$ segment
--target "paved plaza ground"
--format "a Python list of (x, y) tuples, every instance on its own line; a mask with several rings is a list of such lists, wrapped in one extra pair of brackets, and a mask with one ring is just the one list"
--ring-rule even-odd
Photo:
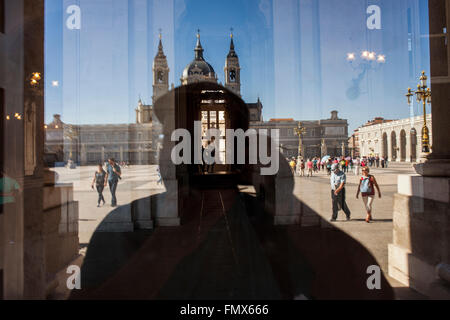
[[(390, 163), (388, 168), (371, 168), (371, 174), (375, 176), (379, 185), (381, 190), (382, 198), (376, 197), (373, 206), (373, 211), (372, 215), (374, 220), (368, 225), (364, 220), (366, 216), (361, 196), (356, 200), (356, 193), (359, 182), (359, 177), (352, 172), (347, 173), (346, 195), (347, 199), (347, 203), (352, 214), (352, 221), (346, 221), (343, 211), (339, 211), (338, 221), (331, 223), (348, 234), (365, 246), (376, 259), (384, 273), (393, 287), (402, 288), (403, 286), (395, 280), (388, 277), (388, 253), (387, 248), (389, 243), (392, 243), (393, 231), (393, 207), (394, 195), (397, 191), (397, 176), (400, 174), (411, 174), (415, 173), (411, 163)], [(297, 197), (313, 209), (325, 219), (328, 220), (331, 216), (331, 207), (329, 177), (323, 171), (311, 178), (303, 177), (297, 177), (294, 192)], [(396, 295), (404, 294), (406, 298), (411, 297), (415, 297), (414, 293), (409, 290), (403, 290)]]
[[(96, 190), (91, 189), (91, 186), (94, 174), (97, 168), (94, 166), (85, 166), (74, 169), (60, 168), (54, 168), (59, 177), (58, 182), (72, 182), (74, 189), (74, 200), (79, 202), (79, 237), (81, 246), (86, 246), (89, 242), (94, 232), (101, 222), (113, 209), (111, 206), (111, 195), (109, 187), (105, 187), (103, 194), (106, 202), (105, 206), (97, 207), (98, 194)], [(119, 206), (130, 203), (134, 200), (160, 193), (165, 191), (164, 185), (157, 184), (158, 178), (155, 165), (143, 165), (141, 166), (133, 166), (122, 168), (122, 178), (119, 183), (116, 194)]]
[[(347, 202), (352, 214), (352, 221), (346, 221), (343, 212), (339, 213), (338, 221), (331, 223), (337, 228), (349, 235), (360, 243), (374, 256), (391, 285), (395, 290), (397, 298), (414, 298), (418, 297), (415, 293), (387, 276), (388, 262), (387, 245), (392, 242), (392, 233), (393, 225), (392, 218), (393, 196), (397, 189), (397, 175), (415, 172), (410, 164), (391, 163), (389, 168), (372, 168), (371, 173), (376, 177), (382, 191), (382, 199), (376, 198), (374, 204), (373, 215), (374, 221), (368, 225), (364, 220), (365, 216), (364, 206), (361, 199), (355, 198), (359, 177), (350, 171), (347, 175)], [(110, 205), (111, 194), (106, 187), (104, 193), (107, 204), (97, 209), (97, 192), (91, 189), (91, 183), (96, 167), (80, 167), (76, 169), (56, 168), (60, 182), (72, 182), (74, 186), (74, 199), (79, 202), (79, 230), (80, 244), (82, 248), (86, 247), (98, 225), (113, 208)], [(137, 199), (164, 192), (166, 188), (156, 183), (157, 179), (156, 166), (143, 166), (123, 168), (123, 178), (119, 184), (117, 195), (119, 206)], [(327, 221), (331, 215), (331, 206), (329, 178), (325, 172), (320, 172), (312, 177), (296, 177), (294, 193), (296, 197), (307, 205)]]

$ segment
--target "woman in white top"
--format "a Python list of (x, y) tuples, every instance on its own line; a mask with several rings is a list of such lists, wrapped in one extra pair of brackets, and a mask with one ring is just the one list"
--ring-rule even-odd
[(367, 214), (365, 221), (368, 223), (372, 220), (372, 204), (375, 197), (375, 187), (378, 192), (379, 198), (381, 198), (381, 194), (380, 189), (374, 176), (369, 174), (369, 167), (365, 166), (362, 170), (363, 175), (361, 176), (360, 181), (357, 192), (356, 197), (358, 199), (360, 191), (362, 196), (363, 201)]

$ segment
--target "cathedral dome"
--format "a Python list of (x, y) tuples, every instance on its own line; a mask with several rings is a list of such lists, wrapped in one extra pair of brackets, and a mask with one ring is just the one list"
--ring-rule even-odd
[(190, 76), (203, 76), (208, 77), (215, 78), (215, 72), (212, 66), (208, 63), (202, 59), (203, 60), (198, 60), (194, 59), (191, 63), (187, 65), (183, 72), (183, 78), (187, 78)]
[(195, 57), (193, 61), (187, 65), (183, 71), (181, 80), (183, 84), (187, 84), (193, 82), (206, 81), (210, 81), (217, 82), (216, 74), (213, 68), (209, 63), (204, 60), (203, 55), (203, 49), (200, 40), (200, 35), (198, 32), (197, 37), (197, 44), (195, 48)]

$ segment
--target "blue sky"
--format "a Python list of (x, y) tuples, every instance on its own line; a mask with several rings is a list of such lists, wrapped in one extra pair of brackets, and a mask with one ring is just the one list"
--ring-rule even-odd
[[(415, 87), (421, 70), (429, 71), (429, 58), (427, 42), (427, 0), (227, 0), (46, 0), (46, 122), (50, 122), (54, 113), (62, 114), (63, 121), (71, 123), (116, 123), (135, 122), (134, 108), (140, 95), (145, 102), (151, 103), (151, 65), (157, 49), (158, 29), (162, 27), (164, 48), (169, 61), (171, 83), (179, 87), (182, 70), (193, 59), (196, 29), (200, 29), (205, 58), (214, 68), (220, 81), (224, 82), (223, 68), (229, 45), (229, 29), (233, 26), (235, 43), (241, 66), (242, 95), (245, 102), (255, 102), (259, 96), (264, 106), (263, 115), (266, 120), (276, 117), (310, 120), (328, 118), (331, 110), (336, 109), (342, 118), (349, 119), (351, 130), (377, 115), (392, 119), (408, 117), (410, 113), (404, 97), (407, 86)], [(386, 55), (386, 64), (376, 64), (356, 81), (361, 71), (358, 66), (363, 49)], [(81, 8), (81, 30), (69, 30), (66, 26), (68, 15), (65, 9), (74, 4)], [(368, 30), (366, 21), (369, 16), (366, 11), (371, 4), (381, 8), (381, 30)], [(355, 52), (356, 60), (353, 68), (345, 58), (349, 52)], [(60, 82), (57, 88), (50, 84), (55, 80)]]

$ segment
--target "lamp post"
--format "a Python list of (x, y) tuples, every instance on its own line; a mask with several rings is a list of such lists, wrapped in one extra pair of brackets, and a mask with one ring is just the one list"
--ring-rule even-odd
[(73, 144), (75, 140), (76, 137), (77, 139), (77, 133), (73, 127), (72, 125), (66, 125), (64, 129), (67, 129), (65, 130), (64, 131), (64, 135), (68, 138), (70, 142), (69, 151), (69, 159), (72, 159), (73, 155)]
[(298, 126), (295, 130), (295, 132), (299, 137), (298, 155), (298, 157), (301, 157), (302, 155), (302, 135), (306, 133), (306, 128), (302, 126), (301, 121), (300, 123), (299, 121)]
[(411, 97), (416, 95), (416, 99), (418, 103), (423, 102), (423, 112), (424, 122), (422, 130), (422, 153), (426, 154), (430, 154), (429, 131), (427, 126), (426, 115), (426, 103), (431, 104), (431, 99), (432, 95), (431, 90), (427, 85), (427, 77), (424, 70), (421, 75), (419, 84), (417, 86), (417, 90), (415, 91), (408, 87), (408, 91), (406, 95), (409, 106), (411, 103)]

